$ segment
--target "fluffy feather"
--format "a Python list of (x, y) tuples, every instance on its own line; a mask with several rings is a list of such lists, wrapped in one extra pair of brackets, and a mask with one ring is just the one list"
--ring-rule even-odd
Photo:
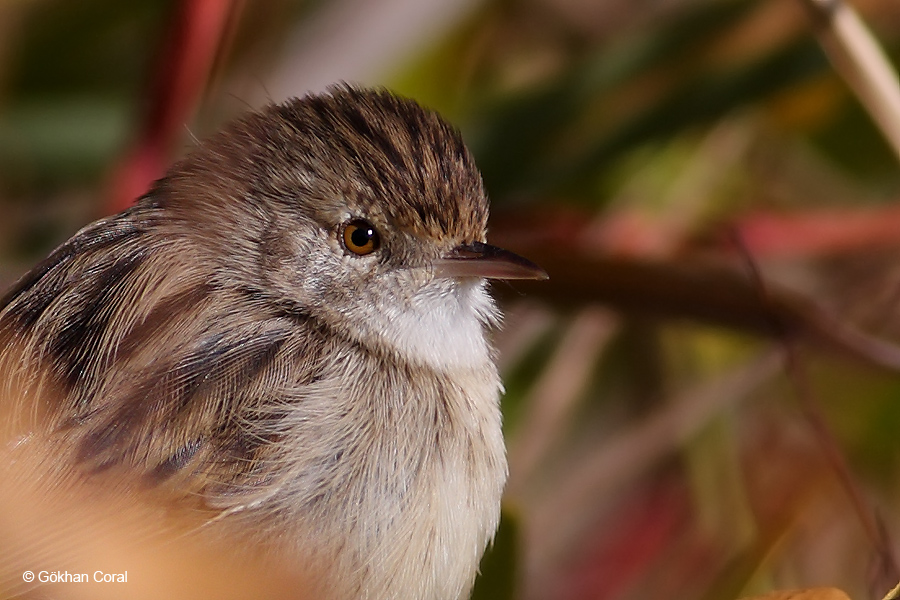
[[(457, 132), (433, 113), (391, 94), (346, 88), (270, 107), (237, 122), (176, 165), (134, 208), (86, 227), (23, 278), (0, 303), (0, 338), (5, 348), (0, 366), (6, 388), (10, 461), (27, 454), (52, 487), (103, 485), (203, 523), (202, 536), (238, 540), (273, 556), (293, 560), (320, 578), (317, 597), (385, 599), (453, 599), (467, 596), (481, 555), (496, 528), (506, 469), (498, 406), (500, 383), (484, 331), (498, 316), (481, 280), (436, 278), (431, 263), (461, 244), (484, 241), (488, 207), (479, 175)], [(340, 229), (350, 218), (364, 218), (380, 232), (381, 249), (359, 257), (341, 245)]]

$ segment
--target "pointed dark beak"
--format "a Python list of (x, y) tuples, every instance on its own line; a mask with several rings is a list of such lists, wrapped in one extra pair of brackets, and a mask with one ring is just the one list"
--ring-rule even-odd
[(523, 279), (544, 280), (549, 278), (545, 271), (530, 261), (516, 254), (500, 248), (479, 242), (467, 244), (462, 244), (434, 263), (435, 275), (442, 278), (463, 277), (475, 277), (495, 279)]

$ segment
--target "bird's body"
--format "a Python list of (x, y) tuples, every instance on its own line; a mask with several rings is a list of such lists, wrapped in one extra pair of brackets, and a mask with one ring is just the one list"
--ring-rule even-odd
[(506, 466), (498, 403), (501, 386), (485, 330), (498, 319), (477, 268), (470, 276), (442, 275), (440, 270), (470, 262), (458, 248), (481, 251), (484, 264), (530, 268), (483, 252), (487, 206), (479, 175), (457, 133), (433, 113), (387, 93), (341, 88), (328, 95), (306, 97), (246, 117), (196, 149), (129, 210), (86, 227), (23, 278), (0, 304), (1, 370), (14, 399), (6, 401), (7, 440), (19, 440), (14, 452), (27, 452), (29, 445), (52, 449), (43, 462), (49, 474), (81, 483), (112, 481), (204, 515), (211, 531), (240, 538), (282, 557), (293, 557), (322, 576), (321, 587), (335, 598), (457, 599), (468, 596), (481, 554), (496, 529)]

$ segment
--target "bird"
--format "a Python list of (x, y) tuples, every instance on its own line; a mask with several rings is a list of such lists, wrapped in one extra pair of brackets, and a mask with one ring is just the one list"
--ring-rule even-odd
[(439, 600), (468, 598), (481, 557), (497, 529), (507, 469), (499, 405), (502, 387), (490, 338), (501, 318), (487, 280), (546, 279), (546, 273), (531, 261), (487, 243), (488, 200), (482, 178), (458, 130), (435, 112), (389, 91), (340, 84), (322, 92), (273, 104), (241, 117), (193, 148), (127, 210), (85, 226), (24, 276), (0, 300), (0, 368), (7, 463), (32, 450), (31, 464), (48, 486), (113, 486), (145, 501), (183, 510), (203, 522), (202, 532), (303, 565), (316, 575), (310, 597)]

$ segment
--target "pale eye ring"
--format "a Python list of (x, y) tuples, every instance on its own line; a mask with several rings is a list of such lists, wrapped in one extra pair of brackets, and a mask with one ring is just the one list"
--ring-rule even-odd
[(377, 250), (380, 246), (380, 236), (372, 224), (365, 220), (357, 218), (349, 221), (342, 227), (341, 237), (344, 247), (350, 252), (359, 256), (363, 256), (371, 253)]

